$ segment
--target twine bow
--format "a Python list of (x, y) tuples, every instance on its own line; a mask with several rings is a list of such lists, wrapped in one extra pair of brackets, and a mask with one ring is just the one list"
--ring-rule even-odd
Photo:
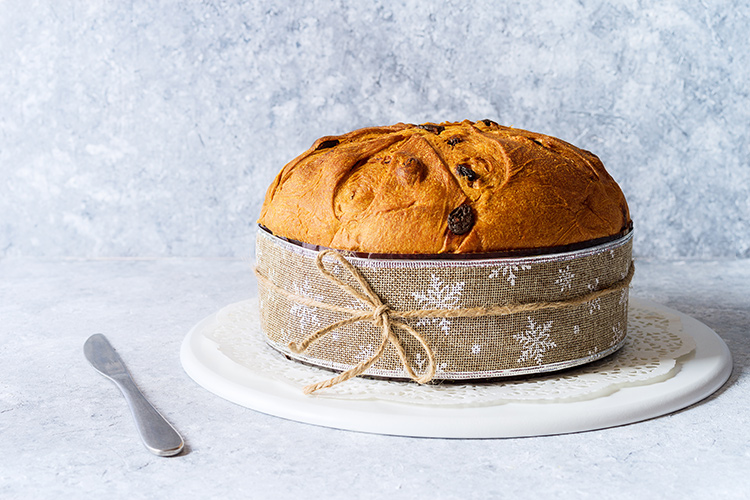
[[(362, 374), (382, 356), (389, 343), (393, 345), (404, 369), (411, 379), (421, 384), (429, 383), (435, 375), (436, 367), (433, 351), (422, 335), (406, 323), (393, 318), (447, 318), (497, 316), (555, 308), (571, 307), (592, 301), (598, 298), (628, 287), (634, 274), (634, 265), (632, 261), (628, 271), (622, 280), (604, 289), (596, 290), (574, 298), (560, 301), (498, 304), (477, 307), (450, 309), (426, 309), (406, 311), (392, 310), (373, 290), (362, 274), (346, 259), (339, 253), (333, 250), (326, 250), (318, 253), (316, 265), (321, 274), (344, 291), (368, 306), (369, 310), (356, 309), (338, 306), (288, 292), (264, 276), (255, 268), (256, 278), (265, 285), (300, 304), (350, 315), (349, 317), (331, 324), (314, 332), (298, 343), (292, 342), (288, 344), (289, 349), (296, 354), (304, 353), (310, 345), (337, 328), (362, 321), (368, 321), (382, 330), (382, 341), (377, 351), (367, 359), (331, 379), (306, 386), (303, 390), (306, 395), (323, 388), (327, 388)], [(421, 377), (412, 369), (401, 341), (395, 333), (394, 329), (402, 329), (418, 341), (427, 355), (427, 369)], [(327, 256), (331, 256), (345, 268), (362, 289), (361, 291), (338, 278), (325, 268), (322, 260)]]
[[(434, 353), (421, 334), (406, 323), (393, 319), (393, 312), (372, 289), (360, 272), (340, 254), (330, 249), (317, 254), (316, 267), (326, 278), (337, 285), (344, 291), (355, 297), (369, 307), (370, 311), (336, 307), (326, 303), (324, 307), (348, 313), (350, 317), (318, 330), (299, 343), (291, 342), (288, 346), (291, 351), (300, 355), (313, 343), (333, 330), (346, 325), (362, 321), (369, 321), (382, 332), (382, 341), (378, 349), (372, 356), (337, 376), (325, 381), (309, 385), (304, 388), (305, 395), (343, 382), (363, 373), (381, 357), (389, 343), (394, 347), (407, 375), (419, 384), (428, 383), (435, 375), (435, 366)], [(427, 358), (427, 369), (424, 374), (418, 375), (412, 369), (401, 341), (395, 333), (393, 329), (401, 329), (416, 339), (425, 351)], [(337, 260), (351, 275), (363, 290), (358, 290), (335, 276), (324, 267), (323, 260), (328, 255)], [(317, 301), (310, 300), (311, 305)]]

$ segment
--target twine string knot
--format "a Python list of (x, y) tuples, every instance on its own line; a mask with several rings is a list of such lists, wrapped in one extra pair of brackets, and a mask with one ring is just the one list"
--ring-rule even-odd
[[(350, 317), (334, 323), (318, 330), (308, 336), (299, 343), (293, 342), (288, 344), (289, 349), (296, 354), (301, 354), (313, 343), (335, 329), (343, 326), (361, 321), (369, 321), (376, 327), (381, 329), (382, 341), (375, 353), (355, 366), (328, 380), (309, 385), (303, 389), (306, 394), (341, 383), (361, 374), (371, 367), (384, 353), (389, 344), (393, 346), (406, 372), (411, 379), (421, 384), (429, 382), (436, 373), (434, 353), (422, 335), (406, 323), (393, 318), (394, 312), (373, 290), (365, 278), (354, 266), (339, 253), (332, 250), (326, 250), (319, 253), (316, 260), (316, 265), (321, 274), (340, 288), (369, 307), (371, 311), (333, 307), (326, 308), (348, 313)], [(415, 338), (426, 353), (427, 368), (422, 375), (418, 375), (412, 368), (401, 340), (395, 333), (394, 329), (400, 329)], [(327, 255), (338, 261), (357, 283), (361, 290), (353, 287), (336, 276), (326, 269), (323, 260)]]
[(383, 304), (374, 309), (372, 315), (374, 322), (381, 324), (383, 320), (383, 316), (387, 314), (390, 309), (387, 305)]

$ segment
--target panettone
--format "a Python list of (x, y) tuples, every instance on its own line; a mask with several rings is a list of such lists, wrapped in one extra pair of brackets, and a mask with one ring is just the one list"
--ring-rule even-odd
[(341, 372), (333, 378), (304, 387), (308, 394), (360, 375), (425, 383), (435, 380), (471, 380), (534, 374), (566, 369), (606, 357), (624, 345), (627, 329), (628, 288), (634, 269), (631, 262), (632, 228), (624, 195), (595, 155), (555, 138), (486, 121), (394, 126), (357, 130), (341, 136), (320, 138), (310, 149), (284, 167), (267, 191), (256, 241), (256, 261), (262, 328), (270, 345), (292, 359)]
[(370, 253), (417, 254), (479, 253), (560, 247), (623, 234), (630, 226), (628, 206), (621, 190), (595, 155), (556, 138), (486, 121), (416, 125), (404, 124), (360, 129), (340, 136), (321, 137), (312, 147), (285, 166), (268, 189), (259, 222), (276, 236), (324, 247)]

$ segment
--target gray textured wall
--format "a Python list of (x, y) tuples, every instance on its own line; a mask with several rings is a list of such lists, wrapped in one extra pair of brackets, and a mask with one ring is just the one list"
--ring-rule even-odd
[(750, 46), (747, 40), (750, 9), (744, 1), (702, 2), (669, 0), (662, 2), (401, 2), (194, 2), (44, 1), (0, 0), (0, 256), (247, 256), (253, 241), (254, 222), (268, 184), (279, 169), (319, 137), (369, 125), (483, 118), (560, 137), (598, 154), (626, 193), (637, 229), (636, 252), (640, 257), (750, 257), (750, 152), (748, 147)]

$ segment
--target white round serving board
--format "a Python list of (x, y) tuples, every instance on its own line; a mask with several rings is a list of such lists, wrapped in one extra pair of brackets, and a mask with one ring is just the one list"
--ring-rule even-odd
[[(693, 337), (696, 347), (693, 356), (681, 363), (681, 370), (672, 377), (654, 384), (623, 388), (609, 395), (581, 401), (542, 404), (517, 402), (477, 407), (440, 407), (379, 400), (345, 400), (304, 395), (301, 390), (279, 381), (258, 370), (236, 363), (221, 352), (217, 343), (203, 335), (217, 321), (215, 313), (201, 321), (188, 333), (181, 346), (181, 362), (188, 375), (207, 390), (232, 402), (263, 413), (310, 424), (363, 432), (418, 437), (461, 438), (496, 438), (550, 435), (592, 430), (637, 422), (674, 412), (704, 399), (720, 388), (731, 375), (732, 361), (728, 348), (718, 335), (704, 324), (682, 313), (651, 302), (630, 298), (631, 307), (644, 306), (676, 315), (680, 318), (684, 332)], [(280, 355), (265, 344), (269, 356)], [(321, 370), (322, 379), (331, 373)]]

